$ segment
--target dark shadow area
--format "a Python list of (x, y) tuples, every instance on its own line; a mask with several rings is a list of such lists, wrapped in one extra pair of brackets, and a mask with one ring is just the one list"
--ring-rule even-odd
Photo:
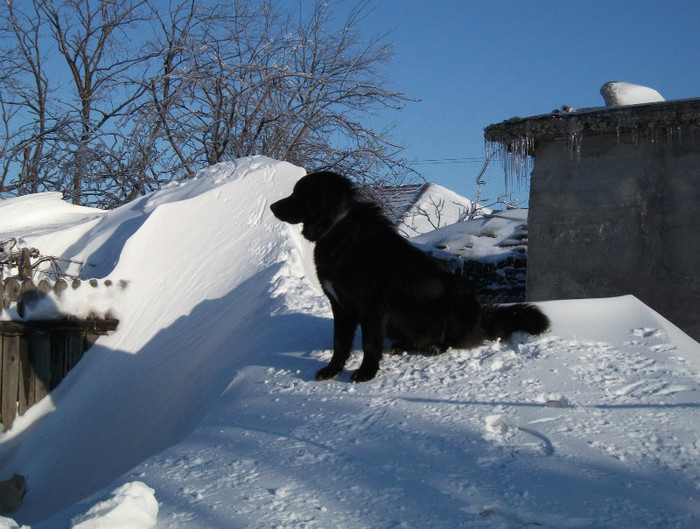
[[(118, 262), (125, 243), (130, 237), (136, 233), (149, 217), (147, 210), (148, 200), (143, 199), (138, 208), (131, 203), (121, 216), (118, 210), (111, 211), (97, 222), (95, 226), (86, 232), (63, 253), (70, 258), (83, 249), (90, 246), (90, 242), (96, 235), (100, 235), (106, 232), (111, 232), (108, 238), (86, 258), (80, 276), (100, 279), (108, 276), (114, 269)], [(109, 230), (104, 226), (114, 224), (114, 229)], [(123, 214), (130, 214), (129, 218), (124, 219)]]
[[(220, 298), (201, 302), (192, 311), (158, 332), (136, 351), (119, 350), (120, 341), (128, 342), (135, 323), (126, 321), (104, 346), (99, 340), (51, 394), (56, 409), (0, 448), (0, 476), (21, 472), (27, 476), (28, 488), (23, 507), (13, 515), (17, 521), (33, 525), (102, 488), (144, 459), (176, 443), (189, 433), (233, 380), (238, 369), (251, 365), (268, 365), (277, 369), (295, 369), (312, 377), (319, 362), (296, 353), (309, 350), (309, 344), (328, 347), (333, 339), (331, 320), (295, 313), (274, 315), (282, 306), (283, 298), (272, 298), (268, 291), (279, 265), (260, 272)], [(50, 454), (45, 450), (47, 438), (52, 440)]]

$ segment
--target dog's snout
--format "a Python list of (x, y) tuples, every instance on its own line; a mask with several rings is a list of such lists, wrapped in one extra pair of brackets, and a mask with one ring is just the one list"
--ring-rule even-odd
[(281, 200), (270, 205), (270, 208), (273, 214), (278, 218), (279, 218), (280, 203), (283, 201)]
[(275, 217), (282, 221), (294, 224), (302, 222), (292, 197), (287, 197), (276, 202), (270, 205), (270, 208)]

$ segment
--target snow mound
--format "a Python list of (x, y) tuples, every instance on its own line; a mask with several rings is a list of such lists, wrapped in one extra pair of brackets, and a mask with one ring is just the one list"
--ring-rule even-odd
[(644, 86), (623, 82), (608, 82), (601, 87), (600, 92), (604, 99), (606, 106), (619, 106), (640, 104), (666, 101), (657, 90)]
[(111, 498), (101, 501), (93, 506), (84, 514), (73, 519), (71, 529), (149, 529), (155, 526), (157, 522), (158, 504), (154, 494), (155, 491), (141, 482), (131, 482), (123, 485), (116, 489)]
[[(56, 227), (85, 222), (100, 217), (107, 213), (102, 210), (69, 204), (64, 201), (61, 192), (46, 192), (7, 199), (0, 199), (0, 229), (3, 233), (21, 236), (26, 231), (34, 235), (39, 232), (52, 230)], [(0, 235), (0, 240), (8, 238)]]

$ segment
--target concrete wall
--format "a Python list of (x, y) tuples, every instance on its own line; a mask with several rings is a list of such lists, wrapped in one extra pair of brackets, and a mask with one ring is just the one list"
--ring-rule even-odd
[(579, 160), (565, 141), (538, 141), (534, 150), (535, 162), (531, 178), (527, 291), (528, 300), (539, 300), (598, 297), (633, 294), (677, 325), (694, 338), (700, 341), (700, 127), (686, 126), (675, 130), (673, 137), (653, 141), (643, 135), (615, 134), (583, 136)]

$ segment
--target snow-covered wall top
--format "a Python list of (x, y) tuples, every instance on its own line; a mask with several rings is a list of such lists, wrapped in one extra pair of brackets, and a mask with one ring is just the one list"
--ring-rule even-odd
[[(664, 131), (670, 128), (685, 125), (700, 127), (700, 98), (620, 106), (614, 106), (576, 110), (568, 112), (557, 111), (552, 113), (525, 118), (515, 117), (500, 123), (490, 125), (485, 128), (485, 140), (489, 142), (510, 145), (514, 142), (520, 143), (526, 139), (532, 148), (536, 141), (570, 140), (571, 136), (577, 134), (601, 134), (656, 130)], [(534, 151), (531, 147), (526, 154), (533, 155)]]

